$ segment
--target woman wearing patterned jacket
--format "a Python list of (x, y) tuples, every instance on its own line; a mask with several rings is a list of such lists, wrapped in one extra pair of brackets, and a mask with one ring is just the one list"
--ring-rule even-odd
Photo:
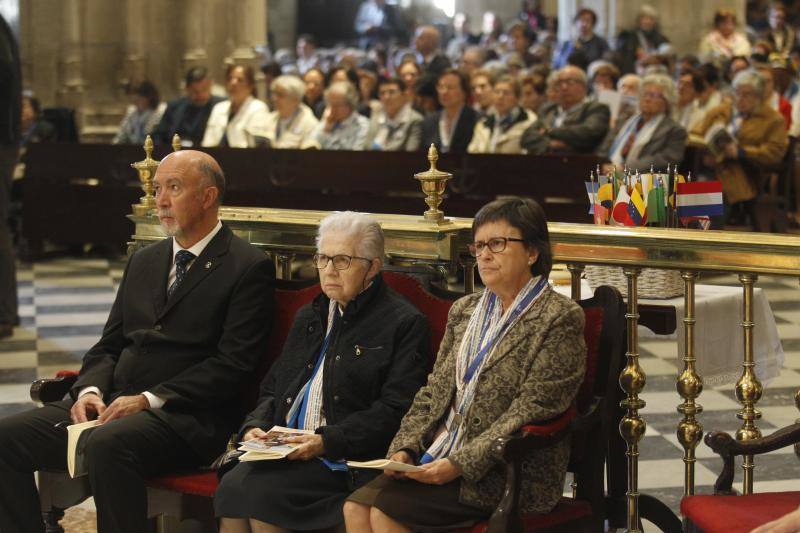
[[(351, 495), (344, 511), (348, 531), (405, 531), (463, 525), (486, 519), (501, 499), (505, 483), (505, 471), (488, 450), (496, 438), (513, 433), (526, 424), (551, 419), (566, 411), (573, 401), (584, 374), (586, 349), (583, 338), (584, 316), (578, 305), (552, 290), (547, 280), (552, 260), (546, 221), (541, 206), (529, 199), (501, 199), (480, 209), (473, 223), (474, 242), (469, 249), (475, 255), (486, 290), (463, 298), (453, 305), (434, 370), (414, 400), (389, 448), (388, 457), (396, 461), (422, 465), (423, 470), (402, 475), (388, 471)], [(521, 510), (540, 513), (551, 511), (561, 496), (569, 452), (568, 439), (549, 447), (536, 450), (522, 463)]]

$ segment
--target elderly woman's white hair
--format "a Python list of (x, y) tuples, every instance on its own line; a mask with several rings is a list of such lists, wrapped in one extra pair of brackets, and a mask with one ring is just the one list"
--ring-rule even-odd
[(273, 93), (279, 89), (283, 90), (286, 94), (288, 96), (297, 101), (301, 101), (305, 94), (305, 84), (299, 77), (292, 75), (280, 75), (270, 84), (270, 89)]
[(371, 259), (378, 259), (383, 263), (384, 253), (384, 236), (381, 226), (375, 219), (368, 215), (351, 211), (337, 212), (327, 216), (321, 221), (316, 238), (316, 243), (318, 250), (326, 235), (336, 234), (340, 237), (352, 239), (356, 244), (356, 252), (359, 256)]
[(329, 96), (334, 95), (339, 95), (344, 97), (351, 109), (355, 111), (358, 107), (359, 101), (359, 97), (356, 88), (350, 82), (342, 81), (332, 83), (325, 91), (324, 94), (325, 101), (328, 101)]
[(763, 97), (765, 88), (765, 80), (758, 71), (752, 68), (748, 68), (737, 73), (732, 82), (733, 89), (735, 89), (741, 86), (748, 86), (753, 88), (758, 94), (758, 95)]
[(640, 86), (640, 93), (643, 93), (648, 85), (654, 85), (662, 88), (663, 96), (667, 104), (669, 110), (676, 104), (677, 98), (677, 94), (674, 82), (668, 75), (660, 73), (653, 73), (645, 76), (642, 80)]
[(617, 91), (621, 91), (626, 82), (635, 81), (638, 86), (641, 87), (641, 78), (637, 75), (632, 73), (624, 75), (618, 80), (617, 85)]

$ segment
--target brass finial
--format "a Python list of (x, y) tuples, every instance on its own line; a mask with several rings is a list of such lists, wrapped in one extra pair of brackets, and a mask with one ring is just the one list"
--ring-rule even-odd
[(156, 207), (154, 193), (153, 181), (154, 175), (159, 162), (152, 158), (152, 154), (154, 146), (150, 135), (148, 135), (143, 146), (146, 156), (144, 160), (137, 162), (131, 164), (131, 167), (137, 170), (142, 184), (142, 188), (145, 194), (140, 198), (140, 202), (132, 206), (133, 214), (141, 216), (146, 216), (150, 211)]
[(182, 145), (181, 144), (181, 140), (180, 136), (176, 133), (173, 135), (172, 142), (172, 147), (174, 152), (180, 151)]
[(430, 163), (430, 169), (424, 172), (415, 174), (414, 178), (420, 181), (422, 190), (426, 195), (425, 201), (429, 208), (424, 214), (424, 221), (433, 222), (439, 224), (446, 224), (452, 222), (444, 217), (444, 212), (438, 209), (443, 200), (443, 195), (446, 188), (446, 182), (452, 178), (452, 174), (438, 170), (436, 166), (439, 156), (438, 152), (434, 144), (431, 144), (428, 153), (428, 159)]

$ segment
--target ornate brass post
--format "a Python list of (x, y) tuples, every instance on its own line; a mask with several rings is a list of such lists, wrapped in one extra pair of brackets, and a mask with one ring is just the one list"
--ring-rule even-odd
[(452, 178), (452, 174), (438, 170), (436, 166), (439, 156), (438, 152), (432, 143), (428, 153), (428, 159), (430, 163), (430, 169), (424, 172), (415, 174), (414, 178), (420, 181), (422, 190), (426, 195), (425, 201), (429, 208), (424, 214), (424, 221), (431, 222), (442, 225), (451, 223), (452, 222), (444, 217), (444, 212), (438, 209), (443, 199), (443, 195), (446, 188), (446, 182)]
[(174, 152), (180, 151), (182, 146), (181, 143), (181, 139), (180, 137), (176, 132), (173, 136), (171, 144), (172, 147)]
[(144, 160), (130, 164), (131, 166), (138, 171), (139, 177), (142, 184), (142, 188), (145, 194), (140, 199), (139, 204), (132, 205), (132, 210), (135, 215), (141, 216), (145, 216), (157, 206), (153, 194), (154, 189), (153, 184), (154, 175), (160, 161), (152, 160), (153, 142), (149, 134), (143, 146), (146, 156)]
[(685, 334), (684, 351), (684, 369), (677, 379), (676, 388), (684, 402), (677, 407), (678, 412), (684, 415), (677, 429), (677, 437), (684, 449), (685, 478), (684, 483), (684, 496), (694, 495), (695, 481), (695, 450), (702, 437), (703, 431), (702, 425), (696, 420), (696, 415), (702, 412), (702, 406), (694, 402), (701, 393), (703, 388), (702, 378), (696, 373), (694, 331), (696, 321), (695, 314), (695, 284), (698, 277), (698, 272), (690, 271), (682, 271), (680, 276), (684, 279), (685, 295), (685, 309), (683, 321)]
[(277, 252), (275, 256), (277, 260), (278, 274), (279, 279), (287, 280), (291, 280), (292, 274), (292, 265), (295, 254), (281, 251), (282, 252)]
[(645, 407), (646, 403), (638, 396), (645, 386), (646, 375), (639, 363), (637, 326), (638, 328), (638, 302), (637, 283), (641, 268), (637, 267), (624, 267), (623, 272), (627, 278), (628, 292), (626, 320), (627, 318), (627, 363), (620, 376), (619, 383), (626, 396), (619, 404), (626, 412), (619, 424), (619, 431), (627, 446), (626, 454), (627, 458), (627, 531), (631, 533), (639, 533), (638, 484), (638, 444), (646, 430), (646, 424), (639, 414), (639, 410)]
[(567, 268), (571, 275), (571, 298), (575, 301), (581, 300), (581, 277), (584, 271), (585, 266), (582, 264), (568, 263)]
[[(754, 285), (758, 278), (756, 274), (746, 273), (739, 275), (739, 279), (743, 286), (743, 319), (741, 323), (744, 339), (744, 349), (743, 372), (736, 385), (735, 392), (737, 400), (742, 404), (743, 408), (736, 416), (743, 421), (742, 427), (737, 430), (736, 436), (737, 440), (744, 441), (761, 437), (761, 430), (755, 426), (755, 420), (761, 418), (761, 413), (754, 407), (762, 396), (763, 388), (755, 373), (753, 328), (754, 330), (753, 313), (753, 299)], [(744, 455), (743, 460), (743, 494), (751, 494), (753, 490), (753, 477), (754, 463), (752, 455)]]

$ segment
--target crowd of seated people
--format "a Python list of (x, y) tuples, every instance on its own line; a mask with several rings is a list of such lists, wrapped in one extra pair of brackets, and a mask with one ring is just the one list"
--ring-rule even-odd
[[(659, 13), (647, 4), (641, 7), (634, 25), (608, 41), (595, 32), (599, 16), (589, 8), (580, 8), (571, 23), (573, 37), (560, 42), (556, 37), (556, 21), (542, 13), (539, 2), (526, 2), (518, 17), (506, 24), (489, 11), (478, 28), (463, 13), (454, 17), (450, 41), (442, 25), (419, 24), (406, 43), (395, 38), (396, 7), (370, 0), (359, 14), (362, 48), (320, 48), (312, 34), (299, 35), (296, 50), (278, 50), (262, 68), (264, 100), (258, 99), (255, 72), (246, 65), (229, 65), (226, 75), (227, 100), (211, 94), (212, 81), (206, 68), (194, 68), (186, 74), (185, 95), (164, 107), (153, 84), (144, 81), (131, 87), (133, 103), (114, 142), (140, 143), (151, 130), (156, 142), (167, 144), (177, 132), (186, 146), (317, 148), (330, 150), (417, 151), (435, 144), (441, 152), (523, 154), (593, 154), (634, 171), (666, 170), (666, 164), (680, 164), (687, 144), (703, 144), (702, 137), (685, 135), (698, 127), (712, 110), (733, 99), (732, 80), (743, 70), (753, 70), (765, 81), (763, 104), (779, 112), (791, 137), (800, 134), (800, 81), (797, 74), (800, 52), (790, 10), (778, 2), (769, 7), (764, 29), (742, 31), (734, 11), (717, 11), (697, 51), (678, 57), (659, 25)], [(650, 106), (656, 109), (658, 133), (640, 123)], [(747, 169), (749, 180), (757, 185), (758, 171)], [(647, 76), (658, 81), (645, 86), (641, 81)], [(728, 203), (736, 203), (738, 196), (726, 197)]]

